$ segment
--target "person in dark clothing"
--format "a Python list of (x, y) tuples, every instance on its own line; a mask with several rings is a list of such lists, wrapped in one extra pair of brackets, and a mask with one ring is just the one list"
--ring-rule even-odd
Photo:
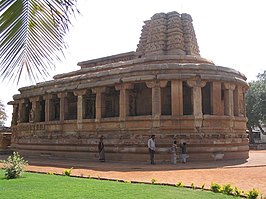
[(103, 136), (102, 137), (101, 135), (100, 140), (98, 144), (99, 158), (100, 161), (103, 162), (105, 161), (105, 153), (104, 149)]

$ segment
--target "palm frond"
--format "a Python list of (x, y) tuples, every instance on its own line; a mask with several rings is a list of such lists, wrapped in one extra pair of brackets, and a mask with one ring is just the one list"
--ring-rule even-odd
[(49, 76), (50, 69), (54, 68), (54, 63), (61, 60), (60, 58), (63, 54), (63, 49), (67, 48), (63, 37), (65, 36), (71, 23), (70, 19), (71, 15), (78, 13), (76, 6), (76, 0), (42, 0), (38, 1), (34, 0), (1, 0), (0, 5), (0, 76), (3, 80), (16, 81), (18, 84), (22, 74), (25, 74), (31, 81), (35, 82), (41, 78)]

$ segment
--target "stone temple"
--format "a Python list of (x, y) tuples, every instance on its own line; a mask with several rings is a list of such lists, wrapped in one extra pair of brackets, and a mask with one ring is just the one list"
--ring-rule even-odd
[(107, 161), (128, 161), (145, 162), (149, 161), (147, 141), (152, 134), (156, 134), (156, 162), (163, 162), (170, 161), (169, 149), (175, 139), (178, 143), (186, 142), (189, 161), (228, 159), (247, 159), (249, 147), (246, 132), (245, 93), (248, 87), (245, 76), (239, 72), (233, 69), (216, 65), (211, 61), (201, 57), (190, 14), (180, 14), (176, 12), (154, 14), (150, 20), (145, 21), (136, 51), (129, 52), (91, 60), (79, 62), (80, 70), (54, 76), (53, 80), (39, 83), (31, 86), (20, 88), (20, 94), (14, 95), (13, 100), (9, 104), (13, 106), (12, 130), (12, 149), (17, 151), (26, 157), (64, 158), (80, 160), (98, 160), (97, 144), (100, 136), (104, 136), (105, 149)]

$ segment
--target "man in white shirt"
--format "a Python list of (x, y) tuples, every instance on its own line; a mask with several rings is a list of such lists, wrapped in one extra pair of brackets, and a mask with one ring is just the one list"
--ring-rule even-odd
[(155, 135), (152, 135), (150, 139), (148, 141), (148, 147), (150, 156), (151, 164), (155, 164), (154, 161), (155, 147)]

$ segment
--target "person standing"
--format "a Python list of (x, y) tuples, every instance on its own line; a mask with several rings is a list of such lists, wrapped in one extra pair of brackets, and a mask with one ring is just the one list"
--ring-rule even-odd
[(99, 158), (99, 159), (101, 162), (105, 162), (105, 153), (104, 149), (103, 136), (102, 137), (101, 135), (100, 140), (98, 144)]
[(182, 163), (186, 163), (186, 156), (187, 158), (186, 151), (186, 144), (184, 141), (181, 145), (181, 153)]
[(177, 156), (178, 150), (177, 143), (175, 140), (171, 148), (171, 162), (174, 164), (178, 163), (177, 162)]
[(150, 157), (151, 164), (155, 164), (154, 160), (155, 148), (155, 135), (152, 135), (150, 139), (148, 141), (148, 146)]

